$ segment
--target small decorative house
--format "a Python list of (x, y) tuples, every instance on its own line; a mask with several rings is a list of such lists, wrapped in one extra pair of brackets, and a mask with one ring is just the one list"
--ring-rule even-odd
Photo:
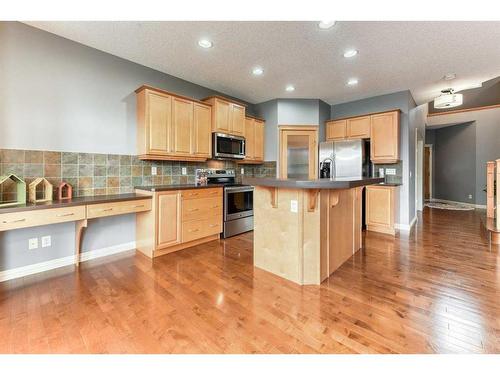
[(58, 200), (64, 200), (71, 199), (72, 197), (72, 186), (68, 183), (63, 181), (63, 182), (60, 183), (58, 187)]
[(43, 202), (52, 201), (53, 197), (53, 186), (44, 178), (36, 178), (33, 182), (29, 184), (28, 195), (29, 202), (34, 203), (39, 203)]
[[(10, 174), (5, 176), (0, 177), (0, 207), (4, 207), (27, 203), (26, 202), (26, 183), (14, 174)], [(5, 188), (9, 181), (14, 182), (16, 187), (7, 191)], [(8, 199), (4, 199), (7, 195)], [(13, 197), (15, 193), (15, 198)]]

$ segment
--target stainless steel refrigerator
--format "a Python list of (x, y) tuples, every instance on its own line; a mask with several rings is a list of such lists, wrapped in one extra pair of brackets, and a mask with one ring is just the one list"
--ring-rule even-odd
[(346, 177), (371, 176), (371, 164), (369, 158), (369, 141), (361, 140), (349, 140), (321, 142), (319, 146), (319, 178), (329, 178), (333, 177), (338, 178)]

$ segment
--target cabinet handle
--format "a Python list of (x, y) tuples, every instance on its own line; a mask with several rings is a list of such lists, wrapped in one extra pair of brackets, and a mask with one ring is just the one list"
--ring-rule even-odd
[(74, 216), (74, 213), (68, 213), (66, 214), (60, 214), (56, 216), (58, 217), (63, 217)]
[(143, 205), (138, 205), (134, 206), (134, 208), (141, 208), (145, 206)]
[(211, 207), (214, 209), (217, 208), (221, 207), (217, 205)]
[(3, 223), (5, 224), (14, 223), (23, 222), (27, 220), (24, 218), (22, 219), (18, 219), (10, 221), (8, 221), (4, 220)]
[(200, 194), (197, 192), (191, 193), (192, 196), (195, 196)]
[(101, 211), (106, 212), (112, 211), (114, 209), (112, 208), (108, 208), (106, 209), (101, 209)]
[(197, 208), (192, 208), (188, 210), (188, 211), (192, 212), (200, 210)]
[(197, 232), (200, 230), (198, 229), (193, 229), (189, 230), (189, 232)]
[(210, 227), (214, 227), (218, 226), (218, 224), (211, 224)]

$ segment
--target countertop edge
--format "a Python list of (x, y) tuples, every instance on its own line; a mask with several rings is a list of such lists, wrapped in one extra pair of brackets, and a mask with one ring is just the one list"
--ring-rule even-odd
[(250, 177), (246, 178), (244, 177), (242, 183), (256, 186), (277, 187), (285, 188), (308, 189), (344, 189), (378, 184), (384, 181), (384, 178), (376, 178), (378, 177), (371, 178), (357, 179), (340, 181), (325, 179), (325, 181), (317, 180), (293, 180), (269, 178), (258, 178)]

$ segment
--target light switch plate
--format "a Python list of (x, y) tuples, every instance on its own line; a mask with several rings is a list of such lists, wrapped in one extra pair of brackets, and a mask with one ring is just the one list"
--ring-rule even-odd
[(392, 168), (386, 168), (385, 170), (385, 174), (388, 175), (396, 175), (396, 169)]
[(151, 166), (151, 175), (157, 175), (157, 167), (153, 166), (152, 168)]
[(472, 199), (472, 194), (469, 194), (468, 197), (470, 199)]
[(242, 176), (243, 174), (244, 176), (244, 168), (241, 168), (240, 172)]
[(38, 238), (33, 238), (29, 239), (29, 241), (28, 246), (29, 250), (37, 249), (38, 247)]
[(298, 201), (296, 200), (291, 200), (290, 203), (290, 211), (293, 213), (297, 213), (298, 211)]
[(187, 175), (187, 168), (186, 167), (182, 167), (181, 171), (182, 175)]
[(51, 236), (43, 236), (41, 239), (41, 244), (42, 248), (46, 247), (50, 247), (51, 245)]

